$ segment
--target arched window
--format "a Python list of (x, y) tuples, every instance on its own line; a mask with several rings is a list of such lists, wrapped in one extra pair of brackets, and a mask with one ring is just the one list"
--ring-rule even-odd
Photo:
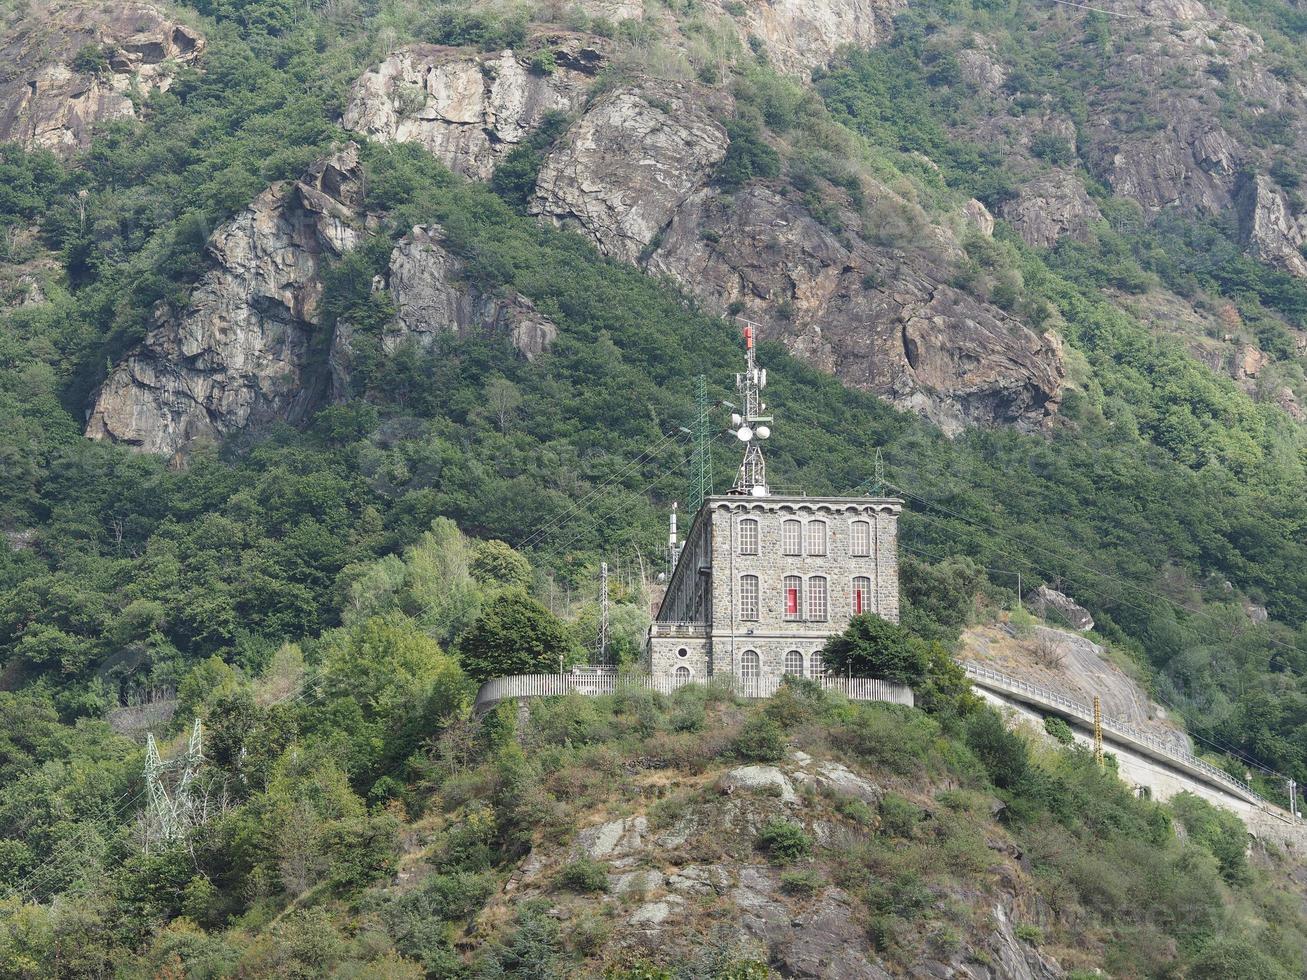
[(823, 556), (827, 554), (827, 523), (823, 520), (813, 520), (807, 524), (807, 554), (814, 556)]
[(821, 650), (816, 650), (811, 653), (809, 657), (809, 676), (813, 678), (820, 678), (824, 676), (824, 658)]
[(814, 576), (808, 580), (807, 620), (824, 621), (828, 619), (828, 594), (826, 577)]
[(852, 557), (871, 557), (871, 527), (869, 522), (862, 520), (854, 520), (851, 526), (851, 541), (850, 548)]
[(739, 528), (739, 554), (744, 555), (757, 555), (759, 542), (759, 527), (758, 520), (753, 518), (745, 518), (740, 521)]
[(740, 584), (740, 619), (745, 620), (757, 620), (759, 616), (759, 578), (754, 575), (746, 575), (741, 577)]
[(752, 650), (746, 650), (742, 655), (740, 665), (740, 686), (741, 694), (748, 696), (757, 696), (760, 686), (760, 678), (761, 674), (759, 653)]
[(686, 666), (682, 665), (677, 667), (674, 673), (674, 686), (679, 687), (689, 683), (691, 676), (691, 670)]
[(802, 677), (804, 673), (804, 659), (802, 653), (796, 650), (792, 650), (785, 653), (784, 664), (784, 674), (791, 675)]
[(802, 554), (802, 526), (800, 521), (793, 519), (786, 519), (782, 525), (782, 554), (789, 556), (797, 556)]
[(852, 611), (855, 616), (871, 610), (871, 578), (858, 576), (852, 580)]
[(783, 619), (788, 620), (797, 620), (801, 619), (802, 581), (799, 576), (786, 576), (783, 580)]

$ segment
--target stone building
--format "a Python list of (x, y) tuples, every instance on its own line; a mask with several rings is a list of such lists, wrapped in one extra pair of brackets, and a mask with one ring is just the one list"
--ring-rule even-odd
[(747, 372), (737, 376), (745, 411), (731, 420), (745, 446), (745, 458), (730, 493), (706, 497), (691, 523), (683, 546), (678, 543), (673, 517), (670, 551), (674, 564), (661, 605), (648, 635), (647, 658), (650, 671), (699, 682), (719, 673), (747, 679), (790, 672), (810, 677), (821, 675), (820, 649), (831, 635), (842, 631), (856, 613), (871, 612), (897, 623), (899, 615), (897, 524), (903, 501), (885, 497), (817, 497), (771, 494), (758, 441), (769, 437), (771, 421), (759, 396), (767, 377), (753, 362), (752, 332), (746, 326)]

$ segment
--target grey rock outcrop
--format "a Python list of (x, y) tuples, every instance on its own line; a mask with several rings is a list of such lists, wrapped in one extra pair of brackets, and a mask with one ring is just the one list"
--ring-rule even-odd
[(176, 316), (162, 311), (142, 344), (111, 372), (97, 395), (85, 432), (89, 438), (121, 442), (151, 453), (176, 454), (197, 440), (211, 440), (254, 423), (276, 419), (298, 421), (313, 404), (320, 390), (312, 371), (311, 345), (318, 322), (322, 261), (351, 250), (364, 232), (362, 174), (356, 147), (350, 146), (315, 167), (300, 181), (273, 185), (258, 196), (248, 208), (216, 230), (207, 247), (213, 267), (194, 290), (187, 309)]
[(1240, 190), (1237, 203), (1240, 234), (1249, 254), (1299, 277), (1307, 277), (1307, 260), (1301, 250), (1305, 240), (1304, 233), (1307, 218), (1294, 216), (1284, 193), (1275, 182), (1266, 176), (1258, 175), (1247, 181)]
[[(416, 226), (393, 249), (385, 272), (373, 282), (374, 290), (387, 290), (396, 311), (395, 317), (382, 327), (381, 347), (388, 354), (410, 343), (423, 350), (431, 348), (441, 334), (467, 335), (473, 333), (505, 336), (528, 361), (547, 351), (558, 335), (557, 327), (518, 292), (501, 295), (486, 293), (464, 280), (464, 262), (449, 250), (443, 231), (437, 226)], [(355, 333), (350, 323), (340, 323), (335, 330), (330, 357), (333, 395), (339, 399), (348, 395)]]
[[(176, 67), (195, 61), (206, 46), (201, 34), (150, 4), (126, 2), (112, 4), (62, 3), (43, 8), (24, 19), (0, 41), (0, 64), (6, 67), (0, 78), (0, 141), (14, 141), (30, 148), (46, 148), (66, 157), (87, 147), (98, 124), (136, 116), (131, 90), (167, 90)], [(103, 60), (98, 69), (80, 70), (73, 64), (82, 49), (97, 49)]]
[(1022, 239), (1032, 246), (1051, 247), (1064, 236), (1083, 240), (1087, 235), (1091, 222), (1101, 218), (1101, 214), (1078, 179), (1067, 171), (1055, 170), (1039, 176), (1021, 187), (1016, 198), (1002, 203), (999, 215), (1011, 224)]
[(756, 37), (761, 41), (771, 63), (784, 72), (801, 75), (828, 63), (843, 46), (864, 49), (884, 42), (892, 35), (892, 18), (907, 7), (906, 0), (748, 0), (735, 7), (722, 2), (719, 7), (735, 16), (744, 37)]
[(1045, 585), (1041, 585), (1026, 598), (1032, 610), (1042, 617), (1060, 619), (1073, 629), (1081, 631), (1093, 630), (1094, 620), (1088, 610), (1063, 593)]
[(549, 111), (571, 112), (579, 107), (592, 77), (603, 61), (603, 54), (591, 39), (576, 35), (553, 35), (538, 42), (555, 57), (556, 67), (547, 74), (532, 71), (528, 59), (508, 50), (487, 54), (471, 54), (465, 49), (418, 44), (398, 50), (359, 78), (352, 87), (341, 123), (347, 129), (384, 142), (418, 143), (456, 172), (473, 179), (488, 180), (499, 160), (541, 123)]
[(675, 216), (646, 264), (651, 271), (671, 278), (717, 313), (736, 302), (763, 325), (763, 338), (781, 340), (794, 354), (836, 375), (847, 384), (870, 391), (902, 408), (923, 414), (952, 435), (971, 425), (1013, 424), (1026, 429), (1040, 428), (1059, 403), (1063, 369), (1058, 341), (1050, 334), (1039, 336), (1003, 312), (945, 284), (949, 272), (921, 253), (907, 256), (852, 236), (838, 237), (799, 206), (764, 186), (752, 185), (727, 202), (706, 189), (698, 191)]
[(530, 210), (560, 226), (575, 229), (591, 239), (605, 255), (631, 262), (637, 261), (667, 225), (690, 194), (706, 182), (713, 169), (725, 157), (728, 141), (724, 128), (706, 110), (713, 100), (698, 87), (680, 83), (651, 82), (604, 96), (560, 139), (541, 169)]

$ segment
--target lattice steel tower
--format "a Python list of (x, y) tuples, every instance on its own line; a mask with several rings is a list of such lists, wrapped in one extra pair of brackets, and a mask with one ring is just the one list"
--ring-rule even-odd
[(761, 392), (766, 386), (766, 370), (757, 367), (755, 360), (755, 343), (757, 324), (743, 319), (743, 331), (746, 353), (746, 372), (736, 374), (736, 387), (742, 400), (742, 412), (732, 415), (731, 422), (738, 439), (745, 443), (745, 453), (730, 494), (766, 497), (769, 493), (766, 477), (766, 470), (760, 442), (770, 437), (772, 417), (764, 414), (766, 406), (761, 400)]

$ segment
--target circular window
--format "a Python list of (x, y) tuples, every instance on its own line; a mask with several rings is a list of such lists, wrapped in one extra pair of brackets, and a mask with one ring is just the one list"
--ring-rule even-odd
[(676, 653), (677, 657), (683, 659), (688, 658), (689, 653), (687, 648), (678, 648)]

